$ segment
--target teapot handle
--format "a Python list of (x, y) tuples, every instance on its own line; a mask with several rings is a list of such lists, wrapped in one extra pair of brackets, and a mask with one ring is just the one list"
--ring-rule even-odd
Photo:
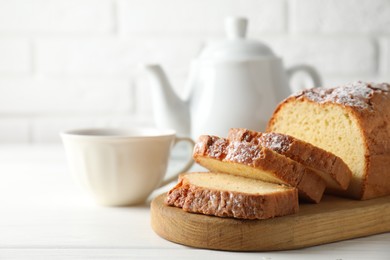
[[(322, 85), (321, 77), (316, 69), (310, 65), (300, 64), (301, 65), (296, 65), (291, 67), (286, 70), (287, 74), (290, 88), (293, 93), (296, 92), (309, 88), (318, 87)], [(299, 74), (299, 86), (298, 84), (294, 84), (294, 80)]]

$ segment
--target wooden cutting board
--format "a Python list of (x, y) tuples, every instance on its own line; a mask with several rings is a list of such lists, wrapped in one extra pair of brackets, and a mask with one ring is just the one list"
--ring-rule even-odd
[(230, 218), (223, 218), (198, 214), (188, 213), (179, 208), (166, 206), (163, 202), (166, 194), (162, 194), (153, 200), (151, 204), (151, 223), (154, 230), (159, 236), (176, 243), (199, 248), (235, 251), (266, 251), (295, 249), (381, 233), (390, 232), (390, 196), (364, 201), (359, 201), (330, 196), (325, 196), (319, 204), (300, 204), (300, 210), (298, 214), (265, 220), (241, 220)]

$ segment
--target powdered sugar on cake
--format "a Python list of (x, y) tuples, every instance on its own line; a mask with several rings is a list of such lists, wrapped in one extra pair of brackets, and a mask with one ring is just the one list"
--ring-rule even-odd
[(390, 92), (390, 85), (386, 83), (368, 83), (359, 81), (352, 83), (346, 85), (333, 88), (316, 88), (305, 90), (296, 97), (304, 96), (310, 100), (319, 103), (325, 103), (330, 102), (340, 104), (346, 106), (354, 107), (362, 109), (369, 108), (370, 104), (369, 99), (377, 92)]
[(261, 145), (268, 148), (280, 153), (284, 152), (288, 150), (291, 144), (291, 141), (289, 137), (285, 135), (281, 134), (273, 133), (263, 133), (260, 139), (259, 140)]
[(259, 150), (261, 147), (265, 147), (279, 153), (282, 153), (287, 151), (293, 141), (289, 136), (283, 134), (273, 133), (262, 133), (253, 131), (246, 129), (237, 129), (234, 128), (230, 129), (228, 138), (231, 142), (235, 142), (244, 143), (248, 145), (252, 145), (254, 147), (258, 147)]
[(213, 145), (209, 146), (210, 156), (215, 158), (219, 158), (222, 157), (226, 146), (227, 146), (227, 144), (226, 140), (220, 139), (216, 139), (218, 140), (213, 140)]
[(254, 145), (244, 144), (240, 142), (231, 142), (227, 148), (227, 152), (226, 159), (232, 161), (242, 163), (250, 163), (257, 159), (261, 157), (262, 153), (258, 146)]

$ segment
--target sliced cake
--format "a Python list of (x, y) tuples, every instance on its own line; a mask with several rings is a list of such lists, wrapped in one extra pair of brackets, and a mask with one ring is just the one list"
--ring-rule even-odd
[(297, 213), (299, 208), (298, 201), (298, 193), (296, 188), (289, 187), (222, 173), (200, 173), (187, 173), (180, 175), (178, 184), (168, 192), (165, 202), (168, 205), (182, 208), (184, 210), (190, 212), (223, 217), (230, 217), (244, 219), (265, 219)]
[(317, 88), (306, 90), (298, 94), (291, 96), (279, 104), (269, 122), (267, 131), (286, 134), (305, 141), (332, 153), (338, 156), (348, 165), (352, 172), (352, 178), (349, 188), (341, 194), (360, 199), (368, 199), (386, 195), (390, 195), (390, 85), (386, 83), (379, 84), (359, 82), (333, 88)]
[(261, 145), (235, 141), (230, 142), (228, 139), (205, 135), (200, 137), (194, 148), (193, 158), (198, 163), (212, 172), (221, 172), (249, 178), (256, 179), (272, 183), (281, 184), (298, 188), (299, 194), (301, 198), (317, 203), (321, 200), (326, 184), (324, 180), (311, 170), (299, 163), (289, 158)]
[(233, 128), (229, 130), (228, 139), (231, 141), (245, 142), (256, 145), (258, 144), (264, 147), (266, 147), (278, 153), (286, 156), (302, 164), (315, 172), (327, 182), (327, 189), (331, 191), (336, 190), (345, 190), (348, 188), (352, 174), (348, 166), (344, 163), (342, 159), (335, 155), (320, 148), (288, 135), (276, 133), (262, 133), (240, 128)]

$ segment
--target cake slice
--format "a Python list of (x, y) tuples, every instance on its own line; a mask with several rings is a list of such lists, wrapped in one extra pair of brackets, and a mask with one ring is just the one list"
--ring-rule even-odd
[(352, 172), (352, 180), (347, 190), (341, 194), (351, 197), (364, 200), (381, 196), (390, 195), (390, 83), (377, 83), (355, 82), (333, 88), (317, 88), (306, 90), (291, 96), (279, 104), (269, 122), (267, 131), (286, 134), (305, 141), (332, 153), (338, 156), (348, 165)]
[(300, 198), (317, 203), (321, 200), (326, 185), (325, 181), (311, 170), (299, 163), (283, 155), (279, 154), (268, 148), (255, 144), (234, 141), (230, 142), (228, 139), (205, 135), (200, 137), (194, 148), (193, 157), (195, 161), (212, 172), (221, 172), (249, 178), (256, 179), (272, 183), (281, 184), (298, 188)]
[(262, 133), (240, 128), (233, 128), (229, 130), (228, 139), (231, 141), (245, 142), (253, 144), (258, 144), (264, 147), (266, 147), (278, 153), (286, 156), (302, 164), (315, 172), (327, 182), (327, 190), (331, 191), (344, 190), (348, 188), (352, 175), (351, 171), (341, 158), (333, 154), (311, 144), (285, 134), (273, 133)]
[(212, 173), (198, 172), (196, 173), (186, 173), (180, 175), (178, 184), (168, 192), (165, 202), (167, 205), (179, 207), (188, 212), (198, 213), (223, 217), (230, 217), (244, 219), (265, 219), (297, 213), (299, 208), (297, 189), (289, 187), (231, 175), (222, 173)]

